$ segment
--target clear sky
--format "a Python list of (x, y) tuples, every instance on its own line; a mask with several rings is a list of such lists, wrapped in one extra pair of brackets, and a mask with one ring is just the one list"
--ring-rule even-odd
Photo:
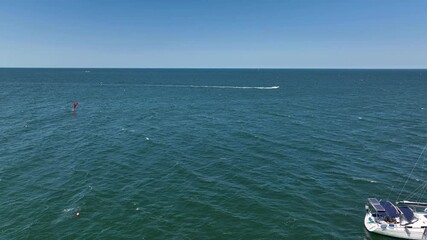
[(427, 0), (421, 0), (265, 0), (173, 0), (169, 1), (117, 0), (0, 0), (0, 67), (97, 67), (162, 68), (384, 68), (427, 68)]

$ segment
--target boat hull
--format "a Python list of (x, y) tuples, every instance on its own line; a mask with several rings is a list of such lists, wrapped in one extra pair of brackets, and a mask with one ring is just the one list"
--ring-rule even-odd
[(427, 240), (427, 236), (424, 235), (425, 228), (418, 227), (414, 227), (406, 228), (398, 224), (378, 223), (374, 220), (374, 218), (371, 213), (367, 213), (364, 220), (364, 224), (366, 229), (370, 232), (376, 233), (382, 235), (398, 238), (405, 239)]

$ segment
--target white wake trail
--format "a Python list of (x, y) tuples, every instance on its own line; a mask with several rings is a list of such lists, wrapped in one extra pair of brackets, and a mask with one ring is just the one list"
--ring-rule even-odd
[(277, 89), (281, 86), (231, 86), (223, 85), (225, 86), (211, 85), (146, 85), (144, 86), (161, 87), (168, 87), (195, 88), (210, 88), (229, 89), (251, 89), (270, 90)]

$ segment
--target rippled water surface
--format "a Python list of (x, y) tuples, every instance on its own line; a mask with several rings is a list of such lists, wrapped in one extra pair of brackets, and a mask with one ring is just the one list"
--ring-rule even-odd
[[(427, 70), (303, 70), (103, 69), (0, 69), (0, 239), (384, 239), (366, 233), (363, 227), (364, 205), (368, 196), (395, 200), (427, 141)], [(401, 196), (406, 196), (426, 179), (425, 166), (416, 167)], [(76, 112), (71, 111), (72, 101), (80, 102)]]

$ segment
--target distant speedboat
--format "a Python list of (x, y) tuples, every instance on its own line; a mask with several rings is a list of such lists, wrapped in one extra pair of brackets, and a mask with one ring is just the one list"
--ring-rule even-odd
[(395, 205), (388, 201), (379, 201), (375, 198), (368, 198), (368, 202), (366, 205), (366, 213), (364, 223), (366, 229), (370, 232), (392, 237), (406, 239), (410, 239), (427, 240), (427, 203), (421, 202), (399, 201)]

